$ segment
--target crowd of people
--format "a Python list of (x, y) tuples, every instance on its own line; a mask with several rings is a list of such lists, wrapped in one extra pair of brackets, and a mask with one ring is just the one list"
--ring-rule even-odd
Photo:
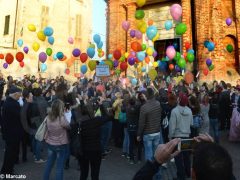
[[(102, 81), (96, 78), (92, 79), (83, 78), (72, 84), (62, 76), (51, 79), (25, 75), (22, 80), (15, 80), (10, 76), (5, 80), (1, 74), (0, 79), (1, 114), (0, 119), (2, 135), (5, 142), (5, 151), (1, 174), (14, 174), (14, 164), (18, 163), (21, 151), (23, 163), (27, 161), (27, 148), (29, 143), (36, 163), (46, 163), (43, 180), (48, 180), (53, 166), (56, 160), (56, 179), (63, 179), (64, 168), (68, 169), (71, 154), (75, 156), (79, 163), (81, 173), (80, 180), (87, 180), (89, 172), (89, 165), (91, 169), (91, 178), (95, 180), (99, 179), (101, 162), (111, 152), (110, 139), (114, 140), (112, 145), (122, 149), (122, 156), (128, 158), (131, 165), (142, 161), (142, 155), (144, 151), (144, 160), (151, 163), (156, 155), (159, 144), (170, 143), (175, 139), (184, 139), (195, 138), (202, 134), (208, 133), (213, 137), (216, 144), (220, 143), (220, 131), (229, 130), (229, 141), (240, 141), (240, 79), (235, 86), (221, 81), (215, 81), (211, 84), (194, 82), (189, 85), (183, 80), (178, 83), (172, 78), (167, 80), (159, 78), (157, 81), (151, 82), (140, 81), (135, 85), (126, 82), (124, 77), (116, 79), (110, 78), (106, 81)], [(191, 177), (191, 151), (181, 151), (174, 157), (177, 170), (177, 179), (181, 180)], [(40, 141), (35, 138), (36, 133), (42, 123), (46, 123), (46, 132), (44, 136), (44, 141)], [(143, 170), (136, 174), (135, 179), (144, 179), (150, 178), (144, 172), (144, 166)], [(157, 167), (153, 170), (146, 168), (153, 173), (155, 179), (161, 179), (161, 174)], [(48, 157), (45, 162), (41, 151), (45, 142), (47, 146)], [(78, 153), (73, 152), (77, 143), (73, 140), (77, 137), (80, 144)], [(196, 171), (199, 169), (197, 161), (199, 157), (194, 156), (193, 165)], [(162, 166), (167, 167), (167, 161), (158, 161)], [(213, 151), (221, 146), (212, 147)], [(212, 145), (203, 145), (203, 149)], [(228, 154), (224, 150), (223, 154)]]

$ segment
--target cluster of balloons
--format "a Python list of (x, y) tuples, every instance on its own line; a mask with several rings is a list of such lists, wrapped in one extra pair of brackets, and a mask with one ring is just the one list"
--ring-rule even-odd
[[(96, 33), (93, 37), (93, 39), (97, 46), (98, 52), (98, 57), (102, 58), (103, 57), (105, 53), (104, 52), (102, 49), (103, 45), (103, 42), (101, 40), (101, 36), (97, 34)], [(91, 48), (88, 52), (89, 52), (88, 54), (90, 58), (93, 58), (95, 54), (95, 46), (96, 45), (92, 44), (88, 47)]]
[(207, 60), (206, 58), (206, 64), (209, 70), (212, 71), (214, 68), (214, 64), (213, 66), (212, 61), (209, 57)]

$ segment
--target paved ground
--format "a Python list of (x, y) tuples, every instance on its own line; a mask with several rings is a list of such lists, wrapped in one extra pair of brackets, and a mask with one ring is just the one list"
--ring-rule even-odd
[[(113, 149), (113, 152), (105, 159), (107, 160), (102, 161), (100, 180), (131, 180), (136, 171), (144, 164), (140, 164), (130, 165), (125, 158), (121, 157), (121, 151), (118, 149)], [(26, 175), (27, 179), (32, 180), (41, 180), (43, 173), (45, 164), (35, 164), (32, 157), (31, 153), (28, 153), (28, 163), (21, 163), (15, 167), (17, 173)], [(240, 180), (240, 158), (239, 154), (240, 150), (240, 143), (231, 143), (227, 141), (226, 136), (227, 136), (225, 132), (222, 136), (222, 145), (227, 148), (233, 159), (234, 165), (234, 173), (236, 176), (237, 180)], [(64, 179), (72, 180), (79, 179), (80, 172), (77, 168), (77, 161), (72, 158), (70, 164), (70, 170), (65, 170), (64, 175)], [(168, 169), (163, 170), (163, 180), (172, 180), (172, 178), (176, 176), (175, 167), (173, 163), (170, 163)], [(4, 141), (0, 140), (0, 164), (2, 164), (3, 157), (4, 151), (3, 142)], [(54, 169), (52, 173), (52, 179), (54, 179), (54, 173)]]

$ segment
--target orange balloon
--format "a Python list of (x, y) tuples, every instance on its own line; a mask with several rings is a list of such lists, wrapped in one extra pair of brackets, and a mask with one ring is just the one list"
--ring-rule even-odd
[(0, 59), (4, 59), (4, 54), (0, 54)]
[(184, 80), (185, 78), (186, 83), (191, 84), (193, 82), (194, 78), (193, 74), (191, 72), (187, 72), (185, 75)]
[(136, 52), (142, 51), (142, 47), (140, 43), (136, 41), (135, 41), (131, 43), (131, 47), (133, 51), (134, 50)]
[(153, 20), (151, 19), (148, 20), (148, 25), (151, 26), (153, 25)]
[(146, 58), (145, 56), (145, 61), (148, 65), (150, 61), (150, 58), (147, 56)]
[(169, 64), (169, 68), (171, 71), (174, 70), (174, 65), (173, 64)]

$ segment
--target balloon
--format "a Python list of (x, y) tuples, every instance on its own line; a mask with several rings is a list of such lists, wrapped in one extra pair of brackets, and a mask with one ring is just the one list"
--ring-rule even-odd
[(154, 20), (150, 19), (148, 21), (148, 25), (151, 26), (152, 26), (154, 22), (152, 21)]
[(152, 56), (155, 58), (157, 57), (157, 53), (158, 52), (154, 51)]
[(209, 43), (209, 41), (204, 41), (204, 47), (207, 48)]
[(8, 63), (4, 63), (3, 66), (4, 69), (7, 69), (8, 67)]
[(0, 54), (0, 59), (4, 59), (4, 54)]
[(142, 67), (141, 70), (141, 72), (146, 72), (146, 67)]
[(110, 53), (108, 56), (108, 59), (112, 59), (113, 57), (112, 53), (111, 55)]
[(130, 27), (130, 22), (128, 21), (123, 21), (122, 24), (122, 28), (126, 31), (128, 31)]
[(118, 67), (119, 63), (118, 60), (114, 60), (113, 63), (114, 68)]
[(34, 42), (32, 46), (33, 49), (36, 53), (38, 51), (40, 47), (39, 43), (35, 42)]
[(12, 64), (13, 60), (14, 62), (14, 57), (11, 53), (7, 53), (5, 57), (5, 59), (7, 63), (8, 64)]
[(142, 50), (142, 47), (140, 43), (136, 41), (135, 41), (131, 43), (131, 49), (135, 51), (136, 52), (138, 52)]
[(150, 61), (150, 60), (151, 59), (147, 56), (145, 59), (145, 61), (148, 65)]
[(52, 27), (46, 27), (44, 30), (44, 35), (47, 36), (52, 36), (53, 32), (54, 32)]
[(124, 55), (126, 59), (127, 57), (128, 59), (129, 54), (127, 51)]
[(157, 34), (157, 27), (155, 26), (149, 26), (147, 29), (147, 37), (152, 40)]
[(146, 33), (147, 27), (147, 23), (143, 20), (141, 20), (137, 22), (137, 29), (142, 33)]
[(153, 67), (155, 67), (155, 68), (159, 66), (159, 63), (155, 61), (154, 63), (153, 61)]
[(119, 60), (120, 62), (124, 62), (126, 58), (124, 57), (126, 56), (122, 55)]
[(23, 43), (23, 40), (21, 39), (20, 38), (17, 42), (18, 46), (21, 47), (22, 47)]
[(165, 28), (166, 30), (170, 30), (171, 29), (173, 25), (171, 20), (169, 20), (165, 22)]
[(169, 64), (169, 68), (171, 71), (174, 70), (174, 65), (173, 64)]
[(133, 39), (135, 36), (135, 30), (131, 30), (130, 33), (130, 35)]
[(145, 5), (146, 1), (147, 0), (137, 0), (137, 2), (136, 2), (139, 8), (140, 7), (141, 7)]
[(134, 77), (131, 81), (132, 85), (136, 86), (137, 84), (137, 79), (135, 78)]
[(146, 50), (147, 55), (152, 56), (154, 51), (153, 47), (148, 47)]
[(151, 69), (148, 73), (148, 75), (153, 82), (157, 76), (157, 71), (155, 69)]
[(128, 57), (128, 62), (130, 66), (131, 64), (131, 66), (135, 64), (135, 58), (134, 57), (130, 57), (129, 59)]
[(95, 34), (93, 38), (94, 42), (97, 44), (99, 44), (101, 41), (101, 37), (99, 36), (101, 35)]
[(142, 62), (145, 58), (145, 52), (143, 51), (139, 51), (141, 52), (137, 52), (137, 56), (136, 56), (139, 61)]
[(62, 52), (57, 52), (57, 54), (56, 55), (59, 60), (63, 59), (64, 55)]
[(177, 63), (180, 68), (184, 69), (186, 65), (186, 63), (185, 59), (181, 58), (180, 58), (178, 62), (179, 63)]
[(88, 56), (91, 58), (93, 58), (95, 54), (95, 49), (93, 48), (88, 48), (87, 51)]
[(120, 59), (122, 55), (120, 50), (115, 50), (113, 53), (113, 57), (117, 60), (119, 60)]
[(75, 43), (74, 42), (74, 39), (71, 37), (68, 38), (68, 43), (71, 44)]
[(194, 54), (190, 53), (187, 53), (187, 58), (188, 62), (192, 63), (193, 62), (195, 58)]
[(195, 53), (193, 49), (189, 49), (188, 52), (189, 53), (193, 54), (194, 56), (194, 52)]
[(36, 30), (36, 26), (33, 24), (29, 24), (28, 26), (28, 30), (32, 32), (35, 32)]
[(120, 69), (123, 71), (127, 70), (128, 66), (129, 65), (125, 62), (122, 62), (120, 65)]
[(232, 23), (232, 19), (231, 18), (227, 18), (226, 21), (226, 23), (229, 27)]
[(23, 69), (24, 65), (24, 62), (22, 60), (19, 64), (21, 68), (22, 67)]
[(44, 63), (42, 63), (41, 66), (41, 71), (44, 72), (47, 70), (47, 65)]
[(179, 21), (181, 16), (182, 16), (182, 7), (178, 4), (173, 4), (170, 8), (170, 13), (174, 20)]
[(188, 50), (191, 46), (192, 45), (188, 42), (185, 42), (185, 48)]
[(68, 76), (70, 73), (70, 69), (68, 67), (65, 71), (65, 72)]
[(206, 62), (207, 66), (211, 66), (212, 64), (212, 60), (211, 59), (207, 59)]
[(103, 51), (99, 53), (98, 52), (98, 57), (102, 58), (104, 55), (104, 51)]
[(144, 18), (145, 14), (143, 10), (137, 10), (136, 9), (135, 18), (139, 20)]
[(105, 64), (109, 66), (109, 69), (113, 69), (113, 61), (109, 60), (107, 60), (106, 59)]
[(142, 33), (140, 31), (136, 30), (135, 33), (135, 37), (138, 39), (142, 39)]
[(96, 65), (96, 61), (92, 60), (88, 62), (88, 66), (91, 71), (95, 70), (97, 63)]
[(209, 69), (204, 69), (203, 72), (204, 75), (207, 76), (209, 71), (207, 70)]
[(49, 56), (53, 55), (52, 54), (52, 49), (51, 48), (47, 48), (46, 50), (46, 54)]
[(167, 63), (163, 61), (159, 61), (158, 66), (159, 64), (159, 69), (162, 71), (166, 71), (167, 67)]
[(175, 48), (173, 46), (169, 46), (166, 51), (166, 54), (171, 61), (175, 56), (176, 54)]
[(175, 69), (177, 72), (181, 72), (181, 68), (177, 65), (176, 64)]
[(176, 52), (176, 54), (174, 58), (175, 61), (177, 61), (181, 58), (181, 54), (178, 52)]
[(54, 60), (57, 60), (57, 54), (54, 54), (53, 57)]
[(43, 31), (39, 31), (37, 34), (38, 39), (42, 41), (45, 41), (46, 37)]
[(103, 46), (103, 42), (102, 41), (98, 44), (97, 45), (98, 49), (101, 49)]
[(179, 35), (183, 35), (187, 30), (187, 25), (184, 23), (179, 23), (176, 27), (176, 34)]
[(154, 42), (159, 39), (159, 35), (160, 36), (157, 32), (157, 35), (151, 40)]
[(80, 59), (82, 63), (85, 63), (87, 61), (88, 57), (89, 56), (85, 53), (83, 53), (80, 55)]
[(178, 48), (178, 43), (176, 42), (174, 42), (173, 45), (176, 51)]
[(84, 74), (86, 73), (88, 69), (86, 65), (84, 64), (83, 64), (80, 69), (81, 73)]
[(121, 70), (120, 69), (116, 69), (115, 72), (115, 73), (118, 77), (121, 73)]
[(23, 61), (24, 57), (24, 54), (21, 52), (17, 52), (15, 56), (17, 61), (19, 62)]
[(142, 44), (142, 51), (145, 51), (147, 46), (145, 45), (147, 44)]
[(80, 56), (81, 52), (80, 49), (76, 48), (72, 51), (72, 55), (75, 57), (76, 57)]
[(208, 48), (208, 52), (209, 50), (210, 52), (214, 50), (215, 46), (213, 42), (209, 42), (207, 48)]
[(41, 52), (40, 54), (39, 52), (39, 61), (42, 61), (40, 62), (45, 63), (47, 59), (47, 56), (45, 52)]
[(92, 42), (89, 46), (89, 48), (94, 48), (95, 50), (95, 44), (92, 44)]
[(186, 72), (188, 73), (185, 73), (184, 79), (187, 84), (191, 84), (193, 82), (194, 78), (193, 74), (190, 72)]
[(233, 46), (230, 44), (228, 44), (226, 48), (229, 53), (233, 52)]
[(48, 36), (48, 43), (52, 45), (53, 45), (55, 40), (54, 41), (54, 37), (50, 36), (49, 38)]
[(29, 50), (29, 49), (26, 45), (23, 49), (23, 50), (27, 55)]
[(209, 66), (209, 70), (212, 71), (214, 69), (214, 65), (213, 64)]

